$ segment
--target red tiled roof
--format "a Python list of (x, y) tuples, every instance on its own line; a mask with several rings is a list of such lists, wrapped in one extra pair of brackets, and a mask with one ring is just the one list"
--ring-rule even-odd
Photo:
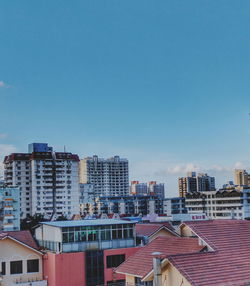
[(28, 230), (25, 230), (21, 231), (8, 231), (10, 232), (2, 231), (0, 233), (0, 240), (3, 239), (8, 236), (13, 238), (16, 240), (20, 241), (20, 242), (25, 244), (30, 247), (35, 249), (38, 250), (38, 247), (36, 242), (29, 231)]
[(136, 225), (136, 235), (139, 236), (150, 236), (164, 226), (166, 228), (171, 232), (175, 232), (172, 226), (168, 223), (139, 223), (137, 224)]
[(139, 250), (132, 256), (131, 256), (122, 264), (116, 269), (116, 272), (129, 274), (136, 276), (143, 277), (149, 273), (152, 269), (153, 258), (152, 255), (153, 252), (161, 252), (164, 257), (175, 254), (182, 253), (191, 253), (200, 251), (204, 247), (198, 246), (198, 239), (194, 238), (172, 237), (159, 236), (150, 243)]
[(193, 286), (243, 286), (250, 285), (250, 221), (228, 220), (215, 220), (213, 221), (202, 221), (190, 222), (184, 223), (187, 225), (201, 238), (209, 245), (213, 248), (213, 251), (188, 255), (176, 255), (168, 257), (169, 261), (174, 265)]

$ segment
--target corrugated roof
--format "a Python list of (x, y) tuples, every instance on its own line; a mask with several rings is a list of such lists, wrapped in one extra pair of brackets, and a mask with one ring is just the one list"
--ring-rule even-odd
[(180, 255), (168, 257), (169, 261), (174, 265), (193, 286), (245, 286), (250, 284), (250, 221), (228, 220), (215, 220), (213, 221), (206, 221), (188, 222), (186, 223), (193, 231), (195, 233), (214, 249), (212, 252), (200, 253), (189, 255)]
[(124, 273), (140, 277), (146, 276), (152, 269), (153, 258), (152, 255), (153, 252), (161, 252), (163, 257), (174, 254), (183, 253), (191, 253), (200, 251), (203, 247), (198, 245), (198, 239), (194, 238), (172, 237), (159, 236), (150, 243), (139, 250), (132, 256), (130, 257), (122, 264), (116, 269), (117, 272)]
[(49, 226), (60, 227), (69, 227), (88, 226), (96, 226), (105, 225), (124, 224), (135, 224), (135, 222), (125, 221), (126, 220), (110, 219), (88, 219), (84, 220), (80, 220), (76, 221), (77, 220), (71, 221), (59, 221), (47, 222), (43, 222), (40, 224), (51, 225)]

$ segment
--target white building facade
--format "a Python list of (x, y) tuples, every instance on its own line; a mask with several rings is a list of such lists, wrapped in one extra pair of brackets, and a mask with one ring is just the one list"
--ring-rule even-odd
[(53, 152), (53, 149), (45, 143), (33, 143), (29, 145), (29, 150), (33, 153), (14, 153), (4, 158), (5, 176), (5, 181), (8, 186), (19, 186), (21, 194), (20, 200), (21, 218), (25, 218), (29, 215), (40, 214), (44, 214), (49, 218), (55, 218), (62, 215), (69, 217), (79, 213), (79, 159), (77, 155), (66, 152)]
[(209, 219), (243, 219), (250, 218), (250, 188), (242, 186), (235, 186), (225, 189), (221, 189), (217, 191), (201, 192), (192, 193), (186, 195), (186, 207), (189, 214), (205, 213)]
[(115, 156), (111, 158), (107, 159), (98, 158), (98, 156), (94, 155), (96, 156), (86, 158), (81, 160), (80, 165), (80, 183), (86, 183), (94, 185), (94, 192), (95, 196), (112, 196), (129, 195), (129, 181), (128, 160), (120, 158), (119, 156)]

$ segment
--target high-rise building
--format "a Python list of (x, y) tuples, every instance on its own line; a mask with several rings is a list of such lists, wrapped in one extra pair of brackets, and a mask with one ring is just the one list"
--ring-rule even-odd
[(179, 196), (181, 197), (185, 197), (187, 193), (199, 192), (210, 191), (215, 190), (215, 178), (207, 175), (206, 173), (198, 173), (197, 177), (195, 172), (188, 172), (186, 177), (182, 177), (178, 179), (179, 192)]
[(141, 183), (138, 181), (131, 181), (130, 191), (131, 195), (136, 195), (141, 196), (146, 195), (153, 195), (158, 196), (162, 198), (165, 198), (165, 191), (164, 184), (162, 183), (158, 183), (155, 181), (151, 181), (147, 183)]
[(148, 195), (148, 187), (146, 183), (141, 183), (138, 181), (131, 181), (130, 191), (131, 195)]
[(238, 186), (246, 185), (250, 185), (250, 174), (247, 173), (246, 170), (242, 169), (236, 169), (234, 172), (235, 185), (240, 185)]
[(108, 159), (97, 158), (99, 157), (95, 155), (96, 156), (84, 158), (80, 162), (80, 183), (86, 183), (93, 184), (94, 188), (94, 192), (95, 196), (112, 196), (129, 195), (129, 182), (128, 163), (128, 159), (121, 159), (118, 155)]
[(162, 198), (165, 198), (165, 191), (164, 184), (162, 183), (158, 183), (155, 181), (150, 181), (148, 184), (148, 194), (150, 195), (154, 195), (158, 196)]
[(207, 175), (206, 173), (198, 173), (197, 178), (197, 191), (199, 192), (210, 191), (215, 190), (215, 178)]
[(0, 184), (0, 230), (7, 231), (15, 231), (20, 230), (20, 189), (17, 187), (8, 187), (4, 184)]
[(195, 172), (189, 172), (187, 175), (187, 177), (181, 177), (178, 179), (179, 195), (181, 197), (185, 197), (188, 192), (195, 192), (197, 191), (196, 174)]
[(79, 213), (79, 159), (77, 155), (66, 152), (54, 152), (52, 148), (45, 143), (33, 143), (29, 145), (29, 153), (13, 153), (5, 157), (4, 162), (4, 175), (7, 186), (19, 186), (21, 195), (20, 199), (21, 207), (21, 218), (25, 218), (29, 215), (40, 214), (44, 214), (51, 219), (57, 216), (64, 215), (70, 217), (71, 215)]

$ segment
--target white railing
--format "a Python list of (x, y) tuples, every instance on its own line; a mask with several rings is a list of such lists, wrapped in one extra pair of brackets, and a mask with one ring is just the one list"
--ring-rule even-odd
[(22, 282), (17, 282), (13, 283), (13, 286), (47, 286), (47, 280), (41, 280), (39, 281)]

